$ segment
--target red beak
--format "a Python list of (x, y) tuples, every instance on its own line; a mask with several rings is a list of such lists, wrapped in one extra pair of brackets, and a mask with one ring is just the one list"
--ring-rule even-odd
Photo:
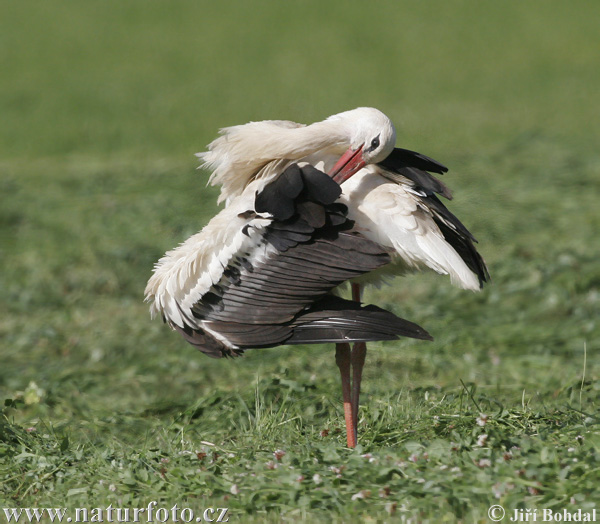
[(363, 160), (362, 153), (363, 146), (361, 145), (358, 149), (354, 150), (350, 148), (343, 154), (330, 171), (329, 174), (336, 183), (341, 184), (365, 166), (365, 161)]

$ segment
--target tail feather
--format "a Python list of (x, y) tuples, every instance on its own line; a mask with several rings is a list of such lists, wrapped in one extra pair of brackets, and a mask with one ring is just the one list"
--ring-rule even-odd
[(382, 340), (395, 340), (401, 337), (407, 337), (424, 340), (434, 340), (425, 329), (416, 324), (398, 317), (392, 313), (373, 305), (363, 306), (356, 302), (334, 297), (328, 297), (295, 319), (291, 337), (286, 340), (286, 344), (336, 343), (349, 342), (362, 342)]
[[(428, 332), (416, 324), (398, 317), (392, 313), (373, 305), (363, 306), (356, 302), (333, 296), (327, 296), (289, 322), (282, 324), (261, 324), (211, 321), (204, 324), (204, 330), (173, 325), (174, 329), (181, 333), (187, 342), (209, 356), (215, 358), (239, 356), (246, 350), (256, 348), (265, 348), (291, 344), (348, 343), (373, 341), (396, 340), (401, 337), (407, 337), (424, 340), (434, 340)], [(216, 331), (235, 343), (233, 348), (226, 346), (215, 335)]]

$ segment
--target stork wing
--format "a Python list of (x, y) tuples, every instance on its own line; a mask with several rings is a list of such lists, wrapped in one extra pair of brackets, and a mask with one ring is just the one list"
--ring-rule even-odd
[(294, 324), (294, 328), (291, 338), (287, 339), (285, 344), (298, 344), (330, 342), (335, 343), (353, 341), (394, 340), (401, 336), (427, 340), (434, 340), (425, 330), (416, 324), (400, 318), (393, 314), (374, 305), (363, 306), (358, 303), (333, 296), (326, 296), (298, 318)]
[(404, 336), (429, 339), (429, 334), (418, 326), (374, 306), (363, 307), (353, 302), (338, 298), (326, 297), (331, 290), (346, 281), (387, 264), (391, 260), (385, 248), (369, 240), (353, 229), (353, 222), (346, 217), (346, 207), (335, 202), (341, 192), (340, 187), (328, 176), (309, 165), (301, 168), (294, 164), (256, 195), (254, 209), (247, 213), (268, 213), (272, 218), (270, 224), (262, 229), (258, 244), (248, 252), (235, 254), (224, 269), (221, 278), (187, 311), (182, 311), (184, 326), (172, 325), (192, 344), (210, 356), (217, 357), (238, 354), (249, 348), (269, 347), (287, 343), (314, 343), (330, 341), (389, 340)]
[(452, 196), (450, 189), (427, 171), (443, 174), (449, 170), (446, 166), (426, 156), (416, 152), (396, 147), (387, 158), (378, 164), (382, 168), (378, 174), (389, 180), (402, 185), (410, 184), (413, 188), (413, 192), (418, 198), (420, 206), (430, 214), (446, 240), (458, 254), (472, 272), (477, 276), (480, 286), (489, 280), (489, 272), (483, 259), (474, 246), (476, 240), (470, 232), (456, 216), (448, 210), (435, 193), (439, 194), (451, 200)]
[(442, 164), (424, 155), (410, 150), (395, 147), (391, 154), (384, 160), (378, 164), (385, 168), (383, 175), (395, 182), (398, 182), (398, 175), (407, 178), (412, 181), (418, 186), (431, 193), (437, 193), (449, 199), (452, 199), (452, 193), (448, 187), (435, 177), (431, 175), (428, 171), (440, 174), (446, 173), (449, 169)]

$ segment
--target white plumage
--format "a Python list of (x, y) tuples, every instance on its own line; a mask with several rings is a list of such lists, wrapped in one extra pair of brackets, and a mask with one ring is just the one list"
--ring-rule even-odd
[(431, 212), (423, 203), (423, 193), (417, 190), (407, 179), (405, 183), (393, 183), (380, 174), (386, 170), (378, 166), (369, 165), (342, 184), (343, 193), (341, 200), (349, 207), (349, 217), (364, 229), (364, 234), (370, 239), (394, 250), (394, 268), (384, 268), (388, 274), (394, 270), (398, 275), (410, 270), (429, 268), (441, 274), (449, 274), (453, 284), (463, 288), (476, 291), (480, 288), (478, 276), (471, 270), (444, 237)]
[[(194, 304), (214, 285), (218, 283), (226, 266), (236, 254), (251, 252), (255, 260), (260, 257), (261, 234), (262, 228), (269, 220), (260, 216), (244, 216), (243, 213), (249, 209), (249, 200), (263, 183), (257, 181), (248, 185), (240, 196), (232, 200), (231, 204), (217, 215), (198, 233), (190, 237), (176, 248), (166, 253), (157, 263), (153, 274), (146, 287), (146, 299), (151, 302), (151, 316), (162, 315), (170, 322), (182, 328), (187, 323), (199, 328), (199, 324), (189, 312)], [(247, 235), (243, 232), (246, 227)]]
[(221, 192), (218, 203), (240, 195), (248, 183), (257, 178), (267, 179), (281, 173), (288, 163), (306, 161), (314, 165), (321, 162), (326, 172), (349, 147), (357, 148), (376, 136), (380, 136), (381, 147), (366, 156), (365, 162), (377, 161), (386, 157), (392, 151), (395, 141), (395, 129), (390, 120), (381, 112), (372, 108), (359, 108), (354, 110), (334, 115), (325, 120), (307, 126), (289, 121), (270, 120), (229, 127), (220, 130), (221, 136), (209, 144), (207, 152), (196, 154), (203, 162), (202, 167), (212, 172), (210, 179), (211, 185), (221, 185)]

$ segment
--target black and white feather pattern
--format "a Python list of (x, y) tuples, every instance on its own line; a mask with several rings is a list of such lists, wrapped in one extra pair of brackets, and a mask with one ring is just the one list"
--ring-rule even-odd
[(417, 152), (400, 148), (394, 148), (391, 154), (378, 164), (385, 169), (384, 176), (393, 181), (398, 181), (398, 176), (404, 177), (412, 181), (417, 186), (430, 193), (437, 193), (449, 199), (453, 198), (449, 188), (438, 179), (429, 173), (445, 174), (449, 169), (444, 165), (429, 157)]
[(447, 242), (452, 246), (472, 272), (477, 276), (480, 287), (489, 280), (489, 272), (483, 259), (474, 246), (476, 240), (459, 219), (446, 208), (436, 195), (436, 193), (448, 199), (452, 200), (452, 194), (448, 187), (428, 172), (443, 174), (449, 171), (447, 167), (431, 158), (410, 150), (399, 148), (395, 148), (389, 156), (378, 164), (384, 168), (381, 175), (395, 182), (402, 183), (402, 176), (412, 181), (415, 189), (421, 198), (421, 204), (429, 210)]
[[(209, 356), (218, 357), (240, 354), (246, 349), (291, 344), (380, 340), (392, 340), (401, 336), (430, 339), (428, 333), (420, 327), (375, 306), (365, 306), (330, 295), (331, 291), (344, 282), (389, 264), (390, 256), (386, 249), (356, 231), (344, 205), (336, 202), (342, 190), (330, 177), (309, 165), (301, 167), (293, 163), (274, 181), (257, 190), (251, 185), (197, 235), (159, 261), (147, 290), (147, 298), (159, 314), (190, 343)], [(250, 209), (238, 206), (248, 202), (247, 191), (256, 192)], [(192, 252), (194, 245), (201, 250), (213, 249), (212, 254)], [(221, 232), (221, 239), (209, 239), (211, 232)], [(223, 233), (224, 226), (231, 234)]]
[(443, 174), (448, 170), (444, 165), (428, 157), (409, 150), (396, 148), (389, 156), (379, 163), (366, 166), (342, 185), (343, 193), (341, 201), (348, 206), (348, 217), (361, 227), (364, 236), (388, 248), (392, 255), (392, 264), (361, 279), (363, 283), (378, 281), (384, 274), (397, 275), (408, 271), (429, 268), (441, 274), (448, 274), (455, 285), (477, 291), (489, 277), (485, 263), (474, 246), (475, 239), (462, 223), (442, 203), (436, 194), (450, 199), (452, 195), (447, 187), (431, 173)]

